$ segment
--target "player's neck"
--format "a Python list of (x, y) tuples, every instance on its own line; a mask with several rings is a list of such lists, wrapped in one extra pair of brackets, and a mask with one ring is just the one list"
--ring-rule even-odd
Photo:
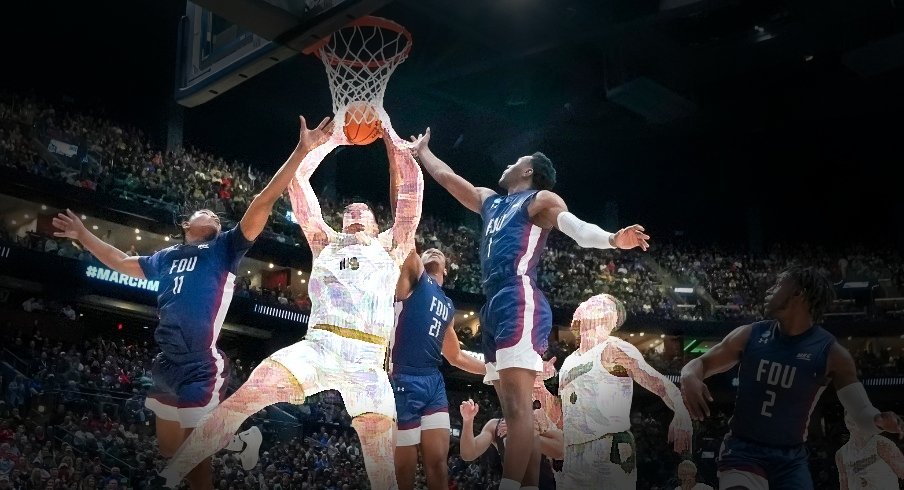
[(442, 274), (438, 274), (427, 271), (428, 275), (441, 287), (443, 286), (444, 279)]
[(531, 189), (531, 184), (527, 182), (522, 182), (524, 183), (519, 183), (512, 186), (507, 189), (507, 194), (509, 195), (529, 190)]
[(814, 325), (812, 318), (807, 314), (801, 314), (797, 315), (792, 314), (775, 318), (778, 320), (781, 332), (785, 336), (793, 337), (808, 332)]

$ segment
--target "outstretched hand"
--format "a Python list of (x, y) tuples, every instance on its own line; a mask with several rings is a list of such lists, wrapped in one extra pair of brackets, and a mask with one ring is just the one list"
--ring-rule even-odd
[(321, 145), (329, 139), (333, 129), (333, 122), (330, 117), (326, 117), (313, 129), (308, 129), (304, 116), (299, 116), (301, 128), (299, 138), (299, 145), (309, 150)]
[(460, 412), (464, 421), (473, 420), (479, 410), (479, 405), (472, 400), (471, 399), (462, 402), (460, 406)]
[(639, 246), (645, 252), (649, 247), (648, 241), (651, 237), (644, 233), (645, 231), (644, 227), (638, 224), (636, 224), (622, 229), (617, 232), (613, 240), (616, 247), (620, 249), (631, 249)]
[(78, 240), (80, 239), (81, 233), (87, 231), (83, 223), (79, 217), (69, 209), (67, 209), (65, 214), (60, 212), (57, 217), (53, 218), (52, 222), (53, 226), (63, 231), (54, 232), (54, 236), (59, 237), (63, 237)]
[(423, 152), (429, 149), (428, 145), (430, 138), (430, 128), (428, 127), (423, 134), (418, 135), (417, 137), (413, 136), (409, 137), (412, 143), (412, 151), (418, 155)]

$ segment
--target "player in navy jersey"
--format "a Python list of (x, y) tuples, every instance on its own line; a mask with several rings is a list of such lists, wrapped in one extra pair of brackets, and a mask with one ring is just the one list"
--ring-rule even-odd
[(807, 430), (811, 413), (823, 391), (830, 382), (834, 385), (839, 399), (855, 424), (866, 435), (883, 431), (904, 434), (904, 426), (900, 417), (892, 412), (881, 412), (873, 407), (862, 385), (857, 378), (857, 369), (849, 352), (818, 324), (834, 296), (832, 285), (813, 267), (793, 267), (782, 273), (767, 294), (765, 307), (768, 320), (739, 327), (704, 355), (690, 362), (682, 369), (681, 382), (682, 395), (693, 418), (700, 420), (709, 415), (708, 401), (712, 401), (703, 379), (739, 365), (736, 407), (718, 459), (720, 486), (721, 490), (812, 489), (813, 485), (808, 467)]
[(648, 237), (640, 225), (632, 225), (613, 234), (579, 219), (569, 212), (562, 198), (551, 191), (556, 179), (551, 161), (541, 153), (521, 157), (504, 171), (498, 183), (506, 192), (500, 195), (488, 188), (476, 187), (456, 173), (429, 150), (430, 128), (424, 134), (412, 139), (419, 161), (431, 176), (465, 207), (482, 216), (483, 224), (480, 251), (483, 287), (487, 302), (481, 310), (483, 349), (487, 364), (486, 382), (496, 388), (507, 424), (511, 443), (505, 462), (500, 490), (520, 489), (523, 482), (536, 481), (537, 475), (525, 475), (531, 458), (539, 459), (539, 451), (534, 444), (531, 393), (536, 372), (542, 369), (541, 355), (546, 351), (552, 324), (551, 309), (537, 282), (537, 270), (549, 230), (557, 228), (585, 248), (647, 248)]
[[(321, 144), (329, 135), (329, 118), (324, 119), (315, 129), (309, 131), (302, 116), (299, 143), (290, 157), (253, 201), (237, 226), (223, 233), (219, 217), (210, 210), (197, 211), (181, 224), (186, 242), (169, 247), (149, 256), (131, 256), (106, 243), (86, 229), (76, 214), (69, 210), (52, 221), (60, 231), (54, 235), (77, 240), (102, 263), (119, 272), (136, 278), (160, 281), (160, 293), (158, 297), (159, 324), (153, 336), (162, 352), (155, 358), (152, 369), (154, 385), (149, 392), (145, 405), (156, 413), (156, 431), (161, 454), (169, 459), (205, 415), (221, 402), (227, 386), (226, 356), (215, 345), (232, 297), (235, 277), (239, 263), (264, 228), (275, 203), (289, 185), (300, 163), (308, 151)], [(255, 429), (242, 434), (246, 440), (233, 440), (228, 449), (242, 449), (244, 443), (249, 446), (242, 456), (243, 467), (250, 470), (257, 463), (260, 431)], [(209, 457), (185, 476), (193, 489), (213, 488)]]
[(448, 470), (447, 465), (450, 436), (450, 424), (444, 380), (440, 371), (443, 356), (454, 366), (475, 374), (485, 375), (485, 366), (483, 362), (461, 351), (458, 338), (453, 327), (455, 310), (452, 302), (444, 293), (442, 287), (446, 273), (446, 258), (440, 250), (431, 248), (418, 255), (415, 251), (411, 252), (403, 265), (396, 290), (397, 304), (400, 308), (391, 346), (391, 362), (390, 377), (396, 402), (397, 424), (395, 457), (396, 475), (400, 490), (414, 489), (419, 447), (421, 452), (429, 490), (448, 488)]

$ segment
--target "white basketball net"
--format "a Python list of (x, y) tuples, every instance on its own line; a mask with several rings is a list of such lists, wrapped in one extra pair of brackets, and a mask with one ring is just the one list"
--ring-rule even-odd
[[(410, 38), (401, 26), (396, 30), (377, 23), (370, 25), (366, 21), (344, 27), (332, 34), (329, 39), (319, 50), (319, 56), (326, 68), (331, 90), (334, 114), (337, 120), (342, 121), (348, 111), (348, 122), (361, 123), (371, 123), (378, 117), (384, 124), (390, 121), (383, 108), (383, 100), (388, 80), (395, 68), (407, 58), (411, 43)], [(366, 105), (353, 105), (351, 111), (346, 109), (355, 102), (361, 102), (373, 107), (378, 113), (357, 109)], [(392, 23), (383, 19), (378, 21)]]

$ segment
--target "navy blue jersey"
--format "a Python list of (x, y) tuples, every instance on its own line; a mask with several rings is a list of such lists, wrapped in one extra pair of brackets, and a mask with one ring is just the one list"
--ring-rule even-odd
[(545, 230), (531, 223), (528, 208), (538, 191), (529, 190), (504, 196), (496, 195), (488, 198), (482, 203), (481, 214), (483, 221), (483, 231), (479, 250), (480, 256), (484, 291), (488, 298), (507, 285), (520, 280), (519, 276), (528, 276), (535, 284), (537, 279), (537, 267), (545, 246), (549, 230)]
[(735, 410), (730, 425), (732, 435), (769, 446), (790, 446), (803, 444), (807, 438), (807, 430), (811, 413), (828, 382), (826, 375), (829, 350), (835, 342), (835, 338), (820, 326), (815, 325), (805, 333), (793, 337), (782, 334), (777, 321), (772, 320), (754, 323), (740, 362), (738, 375), (739, 381)]
[[(396, 324), (392, 352), (392, 360), (393, 372), (403, 372), (405, 368), (438, 370), (442, 363), (441, 353), (445, 334), (454, 314), (454, 305), (434, 279), (425, 270), (421, 275), (410, 296), (401, 302), (401, 309)], [(420, 374), (409, 369), (408, 374)]]
[(155, 332), (155, 339), (165, 355), (176, 361), (211, 356), (217, 338), (233, 295), (235, 275), (239, 262), (253, 243), (245, 238), (237, 226), (207, 242), (192, 244), (178, 244), (159, 251), (151, 256), (139, 257), (139, 263), (147, 279), (160, 281), (160, 293), (158, 297), (159, 325)]

